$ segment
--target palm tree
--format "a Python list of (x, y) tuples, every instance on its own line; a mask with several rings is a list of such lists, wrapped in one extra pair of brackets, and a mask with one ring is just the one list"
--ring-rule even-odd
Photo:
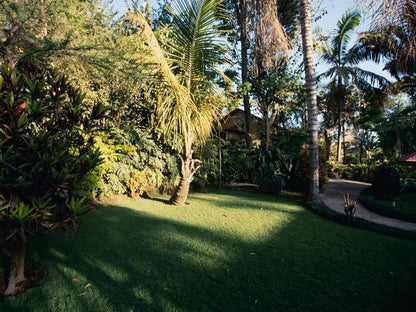
[(226, 62), (226, 45), (221, 39), (222, 32), (217, 25), (223, 11), (222, 0), (178, 0), (175, 9), (170, 9), (172, 16), (172, 25), (168, 31), (170, 40), (164, 45), (169, 54), (162, 50), (153, 32), (138, 8), (136, 7), (128, 16), (141, 25), (143, 38), (147, 45), (149, 60), (152, 64), (152, 76), (161, 78), (158, 85), (159, 93), (158, 98), (157, 117), (159, 129), (175, 144), (179, 146), (179, 156), (181, 161), (180, 180), (179, 186), (170, 199), (170, 204), (181, 205), (185, 204), (189, 191), (190, 184), (197, 169), (199, 160), (193, 159), (193, 146), (195, 142), (202, 142), (211, 135), (213, 124), (220, 112), (221, 98), (212, 78), (218, 64)]
[(354, 88), (364, 90), (368, 90), (376, 83), (381, 87), (387, 85), (387, 80), (383, 77), (361, 69), (357, 65), (363, 59), (358, 55), (356, 45), (348, 49), (349, 42), (354, 31), (361, 21), (361, 14), (356, 10), (348, 10), (337, 23), (337, 27), (330, 43), (326, 42), (320, 46), (318, 51), (321, 55), (321, 59), (328, 63), (331, 67), (325, 72), (317, 76), (318, 82), (324, 79), (330, 79), (328, 86), (329, 91), (328, 96), (328, 103), (334, 116), (334, 123), (337, 124), (338, 132), (337, 162), (341, 162), (341, 144), (342, 130), (345, 119), (346, 107), (347, 103), (346, 99)]
[(318, 133), (317, 89), (315, 77), (315, 72), (314, 57), (311, 22), (311, 13), (310, 0), (300, 0), (301, 11), (300, 16), (301, 24), (302, 40), (305, 74), (307, 98), (308, 116), (308, 125), (310, 136), (310, 152), (311, 162), (310, 199), (315, 202), (320, 201), (319, 190), (319, 156)]
[(372, 7), (373, 15), (373, 26), (370, 31), (360, 34), (361, 49), (358, 53), (362, 53), (362, 57), (368, 60), (372, 60), (378, 63), (383, 57), (386, 62), (385, 68), (397, 81), (394, 86), (396, 90), (407, 92), (416, 99), (416, 0), (392, 0), (390, 2), (371, 0), (363, 1)]

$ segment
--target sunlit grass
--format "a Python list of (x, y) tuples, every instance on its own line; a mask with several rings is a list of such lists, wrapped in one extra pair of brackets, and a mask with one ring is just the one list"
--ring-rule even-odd
[(43, 265), (46, 275), (40, 286), (14, 298), (8, 298), (0, 303), (0, 311), (412, 311), (416, 303), (416, 243), (347, 227), (322, 219), (299, 206), (296, 200), (243, 192), (220, 191), (206, 194), (190, 194), (190, 205), (175, 207), (164, 204), (162, 198), (155, 200), (126, 200), (120, 203), (104, 205), (84, 217), (84, 221), (74, 241), (58, 242), (56, 236), (46, 237), (32, 243), (29, 250), (30, 257)]

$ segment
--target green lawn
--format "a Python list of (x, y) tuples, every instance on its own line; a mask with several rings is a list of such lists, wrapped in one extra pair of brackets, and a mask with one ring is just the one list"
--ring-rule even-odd
[(39, 285), (23, 294), (0, 302), (0, 311), (178, 311), (239, 311), (413, 311), (416, 304), (416, 243), (379, 234), (351, 228), (323, 219), (300, 207), (295, 200), (244, 192), (220, 191), (214, 193), (190, 195), (190, 205), (179, 207), (166, 206), (161, 200), (127, 200), (121, 203), (104, 205), (84, 217), (84, 221), (76, 238), (59, 243), (56, 234), (31, 243), (28, 251), (31, 258), (43, 264), (46, 276)]
[[(403, 207), (403, 212), (416, 215), (416, 193), (402, 193), (400, 197), (401, 199), (401, 204)], [(383, 205), (383, 206), (387, 208), (391, 208), (392, 204), (392, 202), (391, 201), (383, 200), (377, 200), (376, 202)], [(398, 207), (395, 209), (400, 212), (402, 208), (398, 202)]]
[(401, 197), (403, 206), (403, 211), (408, 213), (415, 214), (416, 216), (416, 193), (403, 193)]

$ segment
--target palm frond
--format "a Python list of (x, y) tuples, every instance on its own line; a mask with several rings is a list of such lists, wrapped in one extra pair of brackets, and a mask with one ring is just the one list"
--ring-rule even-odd
[(343, 56), (346, 53), (348, 45), (354, 30), (359, 24), (361, 21), (361, 13), (357, 10), (348, 10), (337, 23), (337, 28), (336, 33), (332, 40), (332, 45), (336, 54), (337, 54), (339, 59), (341, 60)]
[(222, 0), (178, 0), (175, 7), (170, 9), (172, 16), (172, 24), (169, 30), (169, 42), (165, 43), (169, 53), (163, 51), (145, 18), (137, 7), (129, 13), (129, 18), (139, 24), (141, 28), (141, 36), (147, 45), (150, 68), (154, 76), (163, 78), (159, 84), (157, 98), (158, 105), (156, 111), (159, 127), (163, 133), (173, 139), (176, 143), (181, 142), (184, 150), (189, 151), (194, 139), (202, 141), (211, 134), (213, 122), (218, 115), (221, 99), (215, 94), (215, 83), (208, 78), (207, 71), (217, 71), (217, 64), (226, 61), (226, 46), (219, 37), (224, 32), (217, 27), (218, 16), (223, 13)]
[(226, 51), (224, 42), (221, 38), (223, 31), (218, 23), (218, 18), (225, 13), (221, 0), (199, 0), (195, 1), (187, 0), (178, 0), (174, 8), (170, 9), (172, 16), (172, 25), (174, 29), (171, 34), (172, 40), (168, 43), (171, 53), (169, 61), (178, 66), (186, 78), (185, 82), (187, 87), (191, 89), (193, 80), (199, 80), (201, 76), (205, 75), (206, 69), (210, 67), (214, 64), (223, 63), (228, 60), (224, 57)]
[(335, 75), (336, 77), (336, 67), (331, 67), (331, 68), (327, 70), (327, 71), (316, 76), (316, 80), (318, 84), (319, 83), (324, 79), (326, 79), (333, 78)]
[(188, 90), (180, 83), (167, 62), (164, 54), (150, 26), (141, 12), (136, 6), (133, 11), (128, 12), (128, 17), (132, 20), (138, 23), (141, 27), (141, 36), (148, 46), (148, 56), (154, 65), (157, 75), (162, 77), (165, 82), (165, 89), (161, 84), (161, 90), (167, 90), (161, 93), (164, 97), (163, 99), (159, 93), (159, 98), (157, 110), (158, 122), (165, 132), (172, 134), (173, 137), (179, 137), (183, 136), (190, 131), (191, 117), (193, 112), (197, 111), (196, 106)]

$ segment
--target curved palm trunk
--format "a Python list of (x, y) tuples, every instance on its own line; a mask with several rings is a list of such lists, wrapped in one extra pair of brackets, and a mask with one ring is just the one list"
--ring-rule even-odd
[(193, 179), (193, 176), (197, 168), (195, 170), (194, 165), (195, 161), (192, 157), (192, 153), (186, 156), (184, 155), (179, 155), (181, 162), (180, 183), (175, 192), (170, 198), (169, 203), (174, 205), (181, 206), (185, 204), (188, 196), (190, 185)]
[(301, 8), (301, 23), (302, 41), (304, 62), (306, 86), (308, 114), (308, 125), (310, 136), (311, 173), (310, 188), (310, 194), (309, 196), (311, 200), (316, 202), (320, 200), (319, 191), (319, 156), (318, 143), (317, 96), (317, 89), (315, 75), (315, 70), (313, 52), (313, 47), (311, 23), (311, 15), (310, 0), (299, 0)]
[(190, 185), (193, 179), (194, 174), (198, 170), (199, 166), (195, 167), (196, 162), (197, 163), (201, 161), (193, 158), (193, 154), (192, 145), (194, 141), (194, 137), (192, 133), (189, 133), (185, 139), (185, 145), (183, 148), (183, 152), (179, 155), (181, 162), (180, 183), (176, 190), (169, 200), (169, 203), (174, 205), (179, 206), (185, 205), (189, 193)]
[(16, 294), (18, 290), (18, 284), (25, 280), (24, 271), (25, 249), (25, 244), (24, 240), (19, 239), (19, 240), (10, 253), (10, 267), (9, 278), (7, 287), (5, 291), (5, 296), (8, 296)]

